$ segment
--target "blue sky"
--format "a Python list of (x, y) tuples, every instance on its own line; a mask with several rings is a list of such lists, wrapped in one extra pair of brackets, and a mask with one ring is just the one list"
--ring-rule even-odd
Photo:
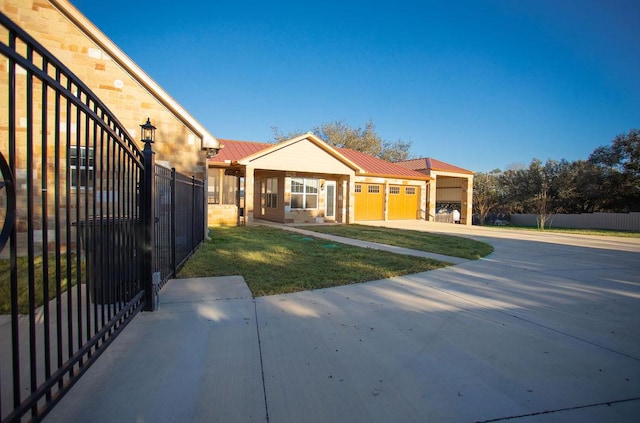
[(350, 126), (363, 126), (372, 119), (382, 139), (411, 141), (414, 157), (428, 156), (475, 171), (505, 169), (515, 164), (527, 164), (533, 159), (585, 159), (597, 146), (609, 144), (614, 137), (640, 125), (640, 2), (636, 0), (571, 0), (399, 1), (384, 3), (365, 1), (227, 1), (111, 0), (107, 3), (90, 0), (70, 1), (218, 138), (268, 142), (273, 140), (272, 125), (284, 132), (305, 131), (326, 121), (345, 120)]

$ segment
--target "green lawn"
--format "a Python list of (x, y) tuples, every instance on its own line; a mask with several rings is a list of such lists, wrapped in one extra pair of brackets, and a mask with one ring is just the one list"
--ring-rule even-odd
[(447, 266), (444, 262), (339, 244), (266, 226), (250, 226), (246, 227), (224, 227), (211, 229), (211, 240), (205, 242), (178, 273), (179, 278), (242, 275), (254, 296), (270, 295), (316, 289), (381, 279), (431, 270)]
[(325, 225), (305, 226), (304, 229), (324, 233), (367, 241), (370, 241), (412, 249), (468, 259), (477, 259), (485, 256), (493, 252), (493, 247), (488, 244), (470, 239), (461, 237), (409, 230), (404, 230), (353, 224), (348, 225)]
[(496, 225), (485, 225), (488, 227), (499, 228), (507, 230), (512, 229), (535, 231), (541, 231), (555, 233), (564, 233), (582, 235), (609, 236), (627, 238), (640, 238), (640, 232), (636, 231), (622, 231), (599, 229), (584, 229), (562, 228), (554, 228), (554, 227), (542, 229), (535, 227), (528, 226)]
[[(449, 264), (440, 261), (345, 245), (265, 226), (225, 227), (211, 229), (211, 240), (205, 242), (178, 273), (180, 278), (212, 276), (243, 275), (254, 296), (294, 292), (375, 280), (426, 271), (444, 267)], [(487, 255), (494, 250), (487, 244), (459, 237), (440, 235), (414, 231), (405, 231), (356, 225), (324, 225), (304, 228), (360, 239), (368, 240), (420, 250), (473, 259)], [(0, 260), (0, 314), (10, 313), (10, 273), (8, 260)], [(18, 258), (19, 277), (18, 284), (20, 313), (28, 312), (28, 262), (26, 258)], [(36, 306), (43, 304), (44, 297), (42, 257), (36, 257), (34, 264)], [(55, 257), (50, 255), (48, 267), (49, 281), (49, 299), (55, 294)], [(72, 280), (76, 279), (75, 259), (71, 264)], [(64, 277), (61, 282), (63, 292), (68, 286)], [(62, 269), (65, 274), (66, 260), (62, 255)]]
[[(24, 314), (29, 313), (29, 292), (28, 281), (29, 263), (27, 257), (17, 257), (18, 281), (18, 307), (19, 313)], [(8, 259), (2, 259), (0, 262), (0, 315), (11, 313), (10, 276), (10, 263)], [(43, 256), (36, 256), (33, 263), (34, 275), (35, 299), (36, 307), (41, 306), (44, 302), (44, 273), (43, 269), (44, 263)], [(56, 288), (55, 255), (50, 255), (48, 262), (48, 279), (49, 289), (48, 298), (51, 299), (55, 297)], [(65, 292), (67, 288), (66, 267), (66, 254), (61, 255), (61, 267), (63, 275), (61, 279), (61, 290)], [(76, 274), (76, 264), (75, 257), (71, 264), (71, 278), (75, 284)]]

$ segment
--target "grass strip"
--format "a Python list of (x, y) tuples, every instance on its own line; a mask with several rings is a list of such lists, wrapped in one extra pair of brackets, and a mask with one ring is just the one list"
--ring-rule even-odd
[(597, 229), (560, 228), (553, 227), (542, 229), (530, 226), (504, 225), (485, 225), (485, 227), (498, 228), (508, 230), (523, 230), (539, 232), (560, 233), (580, 235), (601, 236), (607, 236), (625, 238), (640, 238), (640, 231), (623, 231), (619, 230)]
[(304, 229), (333, 235), (374, 242), (422, 251), (475, 260), (485, 256), (493, 252), (493, 247), (486, 243), (462, 237), (424, 232), (420, 231), (395, 229), (354, 224), (348, 225), (322, 225), (304, 226)]

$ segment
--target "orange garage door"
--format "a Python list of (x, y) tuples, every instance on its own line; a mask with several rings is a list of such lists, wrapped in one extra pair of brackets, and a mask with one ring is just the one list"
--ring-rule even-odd
[(419, 192), (418, 187), (412, 186), (403, 186), (391, 185), (389, 188), (389, 203), (388, 220), (400, 220), (415, 219), (419, 218), (418, 214), (419, 210)]
[(384, 186), (381, 184), (367, 184), (361, 183), (359, 184), (355, 184), (354, 195), (355, 193), (355, 220), (384, 220)]

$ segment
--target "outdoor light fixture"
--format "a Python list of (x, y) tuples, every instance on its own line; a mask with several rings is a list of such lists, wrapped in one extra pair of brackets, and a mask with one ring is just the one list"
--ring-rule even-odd
[(150, 143), (154, 143), (155, 139), (155, 133), (156, 127), (151, 124), (150, 122), (150, 118), (148, 118), (146, 123), (141, 125), (140, 124), (141, 130), (141, 141), (145, 143), (146, 144)]
[(219, 151), (225, 146), (222, 145), (214, 138), (212, 136), (204, 135), (202, 139), (202, 150), (206, 151), (206, 156), (208, 159), (214, 157), (219, 154)]
[(216, 156), (219, 152), (220, 148), (209, 148), (205, 151), (207, 151), (207, 158), (212, 158)]

